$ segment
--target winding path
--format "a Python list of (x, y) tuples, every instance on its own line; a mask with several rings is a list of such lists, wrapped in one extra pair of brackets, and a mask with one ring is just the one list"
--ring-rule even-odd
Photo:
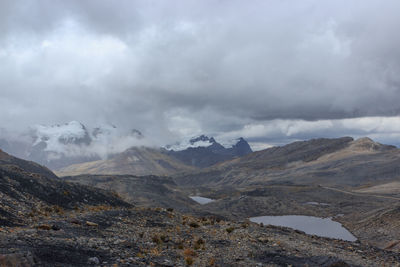
[(396, 197), (387, 196), (379, 195), (369, 194), (361, 193), (357, 193), (344, 190), (336, 188), (324, 186), (320, 185), (321, 187), (322, 188), (335, 191), (340, 192), (347, 194), (358, 196), (372, 197), (388, 199), (395, 200), (400, 200), (400, 198)]

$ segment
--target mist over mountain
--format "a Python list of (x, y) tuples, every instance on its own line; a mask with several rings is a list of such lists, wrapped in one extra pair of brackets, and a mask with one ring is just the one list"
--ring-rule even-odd
[(16, 136), (12, 136), (3, 131), (0, 137), (0, 146), (4, 151), (23, 158), (38, 162), (54, 169), (70, 165), (76, 163), (104, 159), (113, 154), (119, 153), (133, 146), (142, 146), (150, 143), (139, 130), (135, 129), (127, 131), (122, 131), (115, 126), (107, 124), (93, 128), (89, 128), (77, 121), (72, 121), (68, 123), (53, 125), (38, 125), (32, 126), (22, 134)]
[[(122, 159), (127, 155), (133, 154), (140, 158), (144, 155), (143, 167), (140, 171), (136, 168), (122, 172), (126, 168), (121, 167), (121, 173), (117, 170), (111, 171), (111, 173), (143, 175), (148, 174), (170, 174), (172, 170), (184, 170), (186, 167), (173, 167), (164, 169), (160, 166), (156, 167), (157, 163), (151, 163), (164, 157), (160, 153), (170, 156), (179, 162), (171, 164), (172, 166), (181, 164), (196, 167), (207, 167), (226, 160), (245, 155), (252, 152), (248, 143), (242, 138), (230, 140), (225, 140), (225, 147), (212, 138), (202, 135), (179, 141), (172, 145), (165, 145), (166, 150), (162, 149), (136, 129), (122, 130), (111, 124), (105, 124), (91, 128), (77, 121), (72, 121), (68, 123), (52, 125), (34, 125), (21, 134), (12, 136), (4, 130), (0, 133), (0, 148), (14, 155), (40, 163), (54, 170), (58, 170), (71, 165), (88, 162), (103, 161), (108, 159), (115, 160), (115, 157)], [(90, 174), (98, 168), (87, 170)], [(69, 173), (73, 172), (74, 167), (69, 167)], [(130, 156), (126, 156), (128, 161), (135, 162), (129, 160)], [(172, 158), (165, 161), (174, 161)]]
[(109, 155), (108, 159), (102, 160), (87, 160), (83, 161), (56, 169), (58, 175), (63, 176), (79, 175), (84, 174), (123, 175), (127, 174), (134, 175), (172, 175), (183, 172), (191, 172), (195, 171), (199, 168), (205, 168), (225, 161), (244, 156), (252, 152), (248, 143), (242, 138), (235, 140), (235, 144), (229, 147), (225, 147), (220, 144), (212, 137), (203, 135), (179, 142), (172, 146), (168, 145), (164, 147), (154, 148), (141, 146), (139, 147), (131, 147), (120, 153)]
[(0, 86), (1, 126), (11, 130), (22, 129), (31, 124), (51, 125), (56, 123), (77, 120), (88, 126), (110, 122), (127, 131), (133, 127), (139, 129), (158, 146), (205, 133), (223, 139), (242, 137), (261, 148), (312, 138), (351, 136), (356, 138), (366, 136), (383, 143), (399, 144), (399, 97), (400, 39), (397, 34), (400, 21), (398, 14), (399, 2), (395, 0), (379, 1), (372, 0), (351, 2), (339, 0), (295, 2), (257, 0), (252, 5), (239, 1), (175, 1), (155, 4), (146, 2), (124, 0), (114, 7), (108, 0), (90, 1), (84, 4), (80, 1), (72, 0), (59, 6), (59, 1), (35, 0), (27, 6), (24, 0), (0, 2), (0, 58), (4, 67), (0, 68)]
[[(137, 0), (0, 0), (0, 266), (383, 266), (400, 266), (400, 68), (400, 0), (313, 0), (299, 1), (277, 0), (177, 0), (159, 1)], [(281, 218), (297, 225), (280, 223)]]

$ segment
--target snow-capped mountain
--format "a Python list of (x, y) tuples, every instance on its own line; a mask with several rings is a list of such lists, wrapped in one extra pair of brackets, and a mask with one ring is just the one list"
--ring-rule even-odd
[(233, 148), (237, 148), (242, 150), (244, 154), (252, 152), (250, 147), (245, 139), (241, 137), (237, 139), (227, 140), (222, 144), (216, 141), (213, 137), (209, 137), (205, 135), (201, 135), (199, 136), (190, 138), (174, 144), (163, 147), (168, 150), (179, 151), (185, 150), (189, 148), (210, 147), (214, 150), (221, 150)]
[[(25, 134), (25, 138), (4, 138), (5, 134), (0, 131), (0, 148), (9, 153), (25, 159), (37, 162), (54, 170), (59, 170), (70, 165), (101, 160), (111, 159), (130, 148), (153, 145), (145, 138), (141, 132), (135, 129), (127, 130), (123, 130), (111, 124), (106, 124), (93, 128), (88, 127), (77, 121), (72, 121), (68, 123), (55, 125), (37, 125), (30, 128), (29, 134)], [(163, 147), (166, 149), (159, 149), (159, 153), (170, 158), (171, 162), (178, 161), (189, 167), (207, 167), (223, 161), (242, 156), (252, 152), (250, 147), (246, 141), (242, 138), (236, 140), (229, 146), (225, 147), (219, 143), (212, 137), (202, 135), (197, 137), (189, 138), (174, 145)], [(154, 156), (154, 160), (158, 162), (160, 160)]]
[[(84, 174), (121, 174), (144, 175), (170, 175), (182, 172), (191, 171), (206, 167), (228, 160), (245, 155), (252, 152), (250, 147), (246, 141), (242, 138), (237, 139), (230, 147), (226, 148), (220, 144), (212, 137), (202, 136), (190, 138), (181, 143), (174, 146), (170, 146), (170, 151), (164, 148), (132, 147), (121, 153), (117, 153), (106, 160), (101, 160), (71, 165), (67, 167), (59, 169), (56, 174), (66, 176)], [(182, 150), (172, 150), (177, 148)], [(94, 138), (93, 142), (97, 141)]]
[(212, 137), (203, 135), (191, 138), (187, 140), (174, 145), (166, 146), (167, 152), (170, 155), (178, 159), (188, 165), (202, 168), (210, 166), (220, 162), (242, 156), (252, 152), (250, 147), (246, 140), (240, 138), (234, 141), (231, 147), (225, 147), (219, 143)]
[(44, 151), (49, 151), (62, 153), (65, 152), (65, 146), (72, 145), (89, 145), (92, 140), (87, 129), (84, 125), (79, 122), (75, 121), (71, 121), (71, 122), (60, 125), (44, 126), (46, 125), (37, 125), (32, 128), (32, 134), (35, 140), (32, 146), (35, 147), (39, 146), (44, 148)]
[(202, 135), (201, 136), (195, 137), (178, 142), (172, 145), (168, 145), (164, 147), (168, 150), (180, 151), (183, 150), (190, 148), (204, 147), (208, 147), (216, 143), (215, 139), (213, 137), (209, 138), (208, 136)]
[(52, 169), (58, 169), (72, 164), (107, 158), (109, 155), (121, 152), (132, 146), (138, 145), (144, 137), (141, 132), (135, 129), (127, 131), (122, 130), (111, 124), (105, 124), (91, 129), (77, 121), (72, 121), (64, 124), (50, 125), (36, 125), (29, 128), (29, 138), (25, 138), (23, 147), (20, 141), (13, 140), (5, 138), (6, 134), (0, 135), (0, 145), (3, 149), (11, 154), (30, 160), (38, 162)]

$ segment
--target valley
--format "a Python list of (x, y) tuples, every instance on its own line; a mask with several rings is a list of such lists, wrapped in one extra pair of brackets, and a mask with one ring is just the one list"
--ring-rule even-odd
[(400, 75), (399, 0), (327, 1), (312, 0), (302, 1), (244, 1), (210, 0), (203, 1), (89, 0), (54, 1), (50, 0), (0, 0), (0, 267), (137, 267), (400, 267)]
[[(246, 154), (208, 166), (190, 166), (176, 159), (173, 171), (156, 175), (151, 173), (159, 168), (152, 164), (154, 155), (144, 148), (133, 148), (111, 158), (115, 165), (102, 165), (101, 169), (92, 169), (94, 173), (80, 173), (81, 168), (74, 168), (74, 175), (57, 177), (50, 170), (35, 163), (19, 159), (5, 153), (0, 153), (1, 195), (0, 262), (15, 262), (26, 266), (59, 264), (66, 266), (106, 265), (137, 266), (152, 264), (158, 266), (183, 266), (193, 264), (197, 266), (279, 266), (283, 264), (318, 266), (400, 266), (400, 231), (400, 195), (397, 188), (400, 153), (396, 147), (382, 145), (366, 138), (356, 140), (347, 137), (335, 139), (318, 139), (303, 141)], [(340, 224), (352, 234), (357, 241), (348, 241), (309, 235), (299, 230), (278, 226), (258, 224), (248, 219), (261, 216), (280, 216), (295, 215), (329, 218)], [(124, 160), (139, 152), (147, 151), (139, 163)], [(212, 200), (198, 204), (195, 196)], [(97, 161), (81, 164), (94, 166)], [(51, 257), (46, 251), (53, 246)], [(73, 261), (68, 255), (75, 255)]]
[[(384, 249), (389, 243), (400, 240), (400, 233), (394, 230), (397, 226), (396, 210), (399, 205), (400, 196), (395, 186), (388, 186), (392, 190), (387, 192), (388, 185), (396, 185), (398, 177), (400, 154), (398, 148), (379, 144), (367, 138), (356, 140), (347, 137), (336, 139), (319, 139), (294, 143), (283, 147), (272, 148), (211, 166), (191, 171), (183, 170), (170, 177), (160, 177), (157, 184), (164, 187), (164, 192), (155, 190), (154, 177), (129, 177), (118, 175), (97, 177), (88, 175), (62, 178), (67, 180), (119, 192), (132, 203), (139, 203), (148, 207), (158, 205), (165, 208), (172, 207), (182, 212), (187, 212), (199, 216), (210, 214), (231, 220), (245, 220), (250, 217), (269, 215), (305, 215), (325, 218), (329, 217), (341, 223), (361, 241)], [(216, 200), (203, 205), (193, 202), (189, 196), (200, 196)], [(366, 217), (382, 223), (370, 228), (371, 221), (365, 219)], [(146, 194), (142, 199), (140, 194)], [(391, 249), (397, 249), (397, 245)]]

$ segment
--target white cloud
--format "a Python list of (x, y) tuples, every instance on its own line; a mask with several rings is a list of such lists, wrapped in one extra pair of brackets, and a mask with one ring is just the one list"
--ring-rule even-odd
[(358, 138), (366, 136), (370, 137), (377, 141), (387, 144), (391, 144), (400, 145), (400, 117), (365, 117), (361, 118), (309, 121), (299, 120), (276, 120), (260, 122), (255, 122), (245, 125), (242, 129), (235, 131), (222, 133), (216, 136), (218, 140), (230, 139), (234, 137), (241, 136), (249, 140), (254, 150), (264, 149), (273, 145), (279, 145), (298, 140), (325, 137), (329, 138), (347, 136)]
[(335, 136), (341, 134), (380, 134), (393, 141), (398, 127), (391, 117), (400, 113), (400, 60), (398, 27), (400, 20), (398, 13), (400, 2), (396, 0), (379, 1), (309, 0), (300, 2), (254, 0), (251, 5), (240, 0), (228, 1), (179, 1), (157, 2), (122, 0), (117, 2), (108, 0), (68, 1), (41, 0), (21, 1), (0, 1), (0, 103), (1, 107), (0, 124), (7, 128), (23, 128), (36, 123), (53, 124), (76, 120), (93, 125), (108, 121), (126, 128), (139, 128), (156, 143), (165, 144), (175, 138), (203, 133), (235, 138), (239, 135), (257, 140), (266, 136), (275, 142), (325, 135)]

